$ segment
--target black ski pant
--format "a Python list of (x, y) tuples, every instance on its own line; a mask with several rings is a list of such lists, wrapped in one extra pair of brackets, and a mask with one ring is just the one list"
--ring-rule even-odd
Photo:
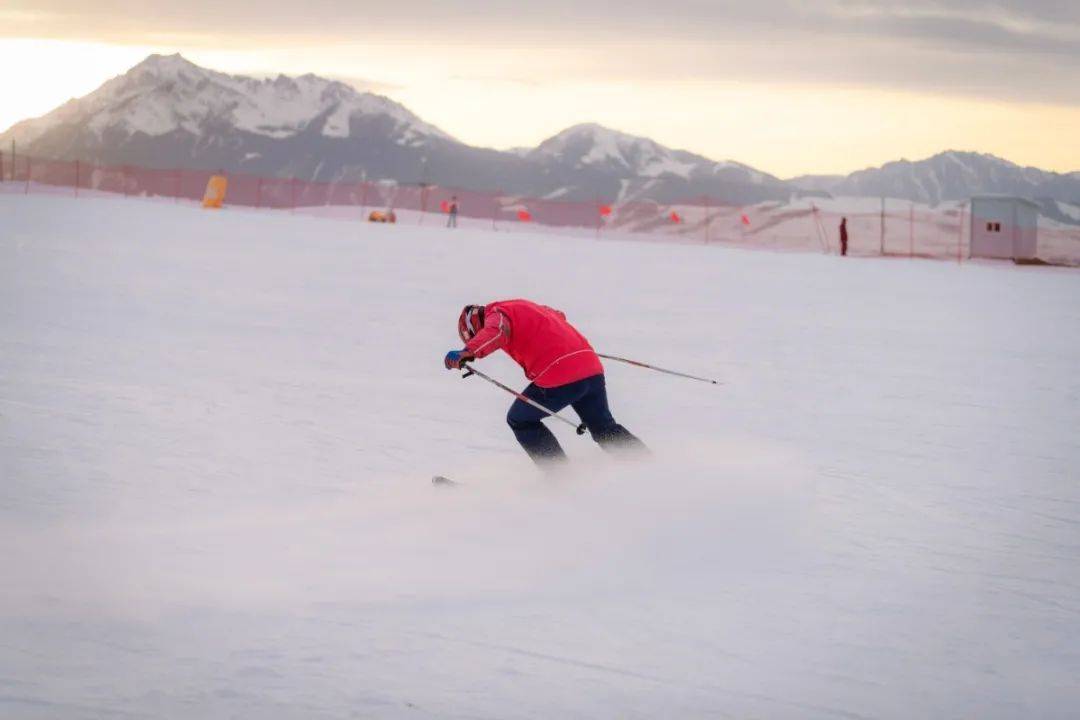
[[(551, 411), (556, 412), (570, 405), (585, 424), (593, 439), (608, 451), (629, 448), (644, 449), (644, 444), (614, 420), (608, 405), (604, 374), (599, 374), (568, 384), (550, 388), (544, 388), (532, 383), (521, 393)], [(541, 422), (547, 415), (531, 405), (519, 399), (512, 404), (507, 415), (507, 421), (519, 443), (536, 463), (541, 466), (567, 458), (555, 435)]]

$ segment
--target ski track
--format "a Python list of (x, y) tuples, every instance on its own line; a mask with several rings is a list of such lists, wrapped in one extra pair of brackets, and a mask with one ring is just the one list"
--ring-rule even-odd
[[(1080, 442), (1080, 272), (1061, 269), (830, 257), (706, 247), (364, 224), (268, 212), (209, 212), (164, 203), (0, 194), (0, 576), (0, 718), (143, 718), (749, 718), (1073, 717), (1080, 702)], [(715, 388), (609, 363), (608, 382), (615, 415), (655, 451), (651, 461), (631, 465), (605, 456), (591, 442), (554, 428), (575, 462), (568, 476), (545, 482), (529, 465), (504, 424), (509, 396), (441, 369), (443, 352), (456, 345), (455, 315), (466, 302), (528, 296), (564, 309), (600, 350), (722, 379)], [(511, 361), (493, 356), (484, 369), (515, 386), (525, 385)], [(431, 486), (435, 473), (466, 482), (449, 493)]]

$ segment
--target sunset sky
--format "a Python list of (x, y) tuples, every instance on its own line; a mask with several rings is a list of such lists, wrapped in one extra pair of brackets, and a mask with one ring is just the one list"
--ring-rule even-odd
[(226, 72), (263, 75), (316, 73), (388, 95), (464, 142), (501, 148), (530, 146), (576, 122), (596, 122), (718, 159), (734, 159), (783, 177), (806, 173), (844, 173), (903, 157), (915, 160), (945, 149), (974, 150), (1057, 171), (1080, 171), (1080, 3), (1063, 0), (1025, 2), (834, 0), (817, 2), (682, 0), (610, 3), (411, 0), (399, 3), (264, 0), (260, 3), (156, 0), (7, 0), (0, 10), (0, 67), (4, 68), (0, 129), (85, 94), (152, 53), (180, 52), (194, 63)]

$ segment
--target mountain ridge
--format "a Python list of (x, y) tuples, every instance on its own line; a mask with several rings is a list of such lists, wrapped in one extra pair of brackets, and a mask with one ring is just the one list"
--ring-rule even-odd
[(805, 175), (785, 180), (733, 160), (716, 161), (690, 151), (666, 147), (656, 141), (592, 123), (575, 124), (531, 147), (502, 151), (465, 144), (391, 99), (312, 74), (259, 79), (202, 68), (179, 55), (152, 55), (85, 96), (70, 100), (43, 116), (18, 122), (0, 135), (0, 143), (15, 139), (27, 154), (117, 164), (214, 169), (324, 181), (390, 179), (570, 200), (590, 199), (676, 201), (705, 195), (735, 204), (788, 199), (793, 195), (818, 194), (895, 197), (933, 204), (988, 192), (1080, 204), (1080, 172), (1057, 173), (1020, 165), (983, 152), (947, 150), (919, 161), (903, 159), (844, 175)]

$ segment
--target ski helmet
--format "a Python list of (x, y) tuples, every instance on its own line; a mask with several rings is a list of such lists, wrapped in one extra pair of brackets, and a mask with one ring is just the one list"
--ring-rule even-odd
[(474, 337), (484, 324), (484, 307), (479, 305), (467, 305), (462, 311), (459, 317), (458, 326), (458, 332), (460, 337), (463, 342), (467, 342)]

